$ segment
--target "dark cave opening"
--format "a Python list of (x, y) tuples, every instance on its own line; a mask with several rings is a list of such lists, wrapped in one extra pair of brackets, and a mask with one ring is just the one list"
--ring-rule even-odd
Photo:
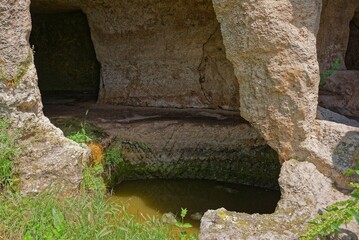
[(94, 47), (91, 38), (90, 31), (86, 16), (81, 10), (68, 10), (60, 12), (48, 11), (44, 10), (38, 11), (32, 9), (31, 13), (32, 19), (32, 30), (30, 38), (30, 44), (34, 46), (35, 54), (34, 59), (39, 81), (38, 82), (44, 104), (54, 104), (93, 100), (96, 102), (99, 88), (100, 72), (100, 65), (96, 58)]
[(353, 18), (350, 23), (349, 27), (350, 29), (349, 38), (346, 55), (345, 58), (345, 63), (348, 70), (359, 70), (359, 9), (357, 9)]

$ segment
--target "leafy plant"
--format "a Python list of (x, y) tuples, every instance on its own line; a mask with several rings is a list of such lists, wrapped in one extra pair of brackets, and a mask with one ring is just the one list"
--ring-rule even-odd
[(186, 217), (188, 211), (187, 208), (181, 208), (181, 214), (180, 212), (181, 220), (182, 221), (176, 221), (178, 222), (174, 225), (180, 229), (180, 240), (193, 239), (197, 239), (195, 235), (196, 234), (191, 234), (188, 236), (186, 229), (190, 228), (193, 226), (189, 223), (185, 223), (184, 220), (185, 216)]
[(105, 164), (108, 165), (117, 165), (115, 166), (122, 164), (124, 160), (123, 157), (122, 149), (118, 147), (112, 147), (108, 149), (107, 149), (105, 153)]
[(10, 123), (8, 119), (4, 118), (0, 120), (0, 189), (6, 186), (11, 186), (16, 182), (13, 178), (13, 164), (18, 156), (19, 150), (15, 143), (15, 139), (17, 135), (16, 131), (12, 130), (10, 127)]
[(79, 131), (74, 134), (68, 136), (68, 138), (78, 143), (88, 143), (92, 142), (92, 139), (86, 131), (86, 125), (85, 123), (81, 123), (81, 127), (80, 131)]
[(66, 137), (70, 136), (82, 131), (82, 128), (85, 128), (85, 131), (88, 136), (92, 139), (92, 142), (101, 142), (104, 138), (108, 137), (108, 135), (94, 124), (90, 122), (85, 119), (76, 118), (76, 117), (63, 116), (61, 117), (51, 117), (50, 120), (55, 126), (61, 129)]
[(106, 188), (102, 175), (104, 171), (103, 166), (100, 164), (95, 164), (94, 166), (90, 166), (86, 167), (83, 171), (83, 180), (81, 184), (82, 189), (86, 191), (100, 193), (104, 193), (106, 190)]
[[(351, 183), (350, 186), (354, 188), (354, 189), (351, 195), (351, 198), (345, 201), (338, 202), (326, 208), (324, 213), (318, 216), (313, 220), (309, 223), (311, 224), (306, 230), (305, 236), (301, 237), (301, 240), (310, 240), (314, 239), (318, 237), (323, 238), (331, 234), (340, 232), (340, 227), (342, 224), (346, 224), (350, 223), (354, 218), (358, 225), (359, 223), (359, 183)], [(355, 174), (359, 176), (359, 160), (357, 160), (355, 169), (350, 169), (345, 175)]]
[(327, 78), (328, 78), (340, 67), (340, 63), (339, 59), (336, 59), (335, 61), (329, 70), (324, 73), (321, 73), (320, 76), (320, 85), (324, 85)]

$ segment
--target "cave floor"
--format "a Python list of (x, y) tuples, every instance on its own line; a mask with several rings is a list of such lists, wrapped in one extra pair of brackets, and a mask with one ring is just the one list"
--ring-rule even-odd
[(239, 112), (222, 110), (200, 109), (187, 109), (165, 108), (143, 107), (119, 106), (103, 104), (98, 104), (94, 101), (90, 101), (87, 99), (72, 101), (62, 99), (61, 101), (44, 101), (44, 113), (55, 125), (61, 128), (61, 124), (56, 124), (59, 120), (67, 125), (78, 125), (82, 122), (89, 122), (93, 124), (108, 136), (101, 142), (104, 146), (108, 145), (107, 141), (111, 142), (114, 138), (134, 142), (138, 142), (150, 145), (153, 149), (161, 150), (165, 149), (175, 152), (181, 149), (188, 149), (197, 148), (206, 152), (209, 149), (227, 148), (225, 149), (237, 148), (242, 145), (264, 145), (264, 142), (257, 132), (250, 126), (248, 122), (241, 118)]
[(118, 123), (127, 124), (143, 122), (150, 122), (167, 120), (189, 122), (205, 124), (228, 125), (247, 124), (248, 122), (240, 116), (239, 112), (223, 110), (203, 109), (197, 109), (189, 108), (185, 109), (171, 108), (143, 107), (124, 106), (104, 104), (98, 104), (94, 101), (85, 100), (83, 101), (70, 101), (44, 103), (44, 113), (48, 118), (57, 117), (74, 117), (100, 124), (103, 123)]
[[(44, 101), (44, 113), (51, 121), (55, 121), (60, 118), (65, 119), (75, 119), (78, 123), (85, 122), (90, 122), (99, 128), (109, 136), (102, 142), (106, 146), (106, 141), (115, 138), (119, 138), (124, 140), (140, 142), (150, 145), (157, 149), (172, 148), (175, 144), (177, 148), (182, 148), (195, 146), (199, 145), (203, 148), (222, 146), (228, 146), (239, 145), (244, 142), (253, 141), (258, 142), (259, 135), (249, 124), (249, 123), (240, 116), (239, 112), (222, 110), (200, 109), (187, 109), (165, 108), (123, 106), (103, 104), (98, 104), (94, 101), (84, 98), (80, 100), (71, 101), (67, 99)], [(52, 122), (57, 126), (56, 122)]]

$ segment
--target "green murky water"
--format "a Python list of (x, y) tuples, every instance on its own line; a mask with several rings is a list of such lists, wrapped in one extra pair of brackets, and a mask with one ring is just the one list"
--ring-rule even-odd
[(127, 206), (127, 211), (140, 219), (144, 216), (155, 216), (160, 217), (165, 213), (171, 212), (179, 216), (181, 207), (188, 209), (188, 214), (185, 221), (191, 223), (194, 227), (188, 232), (198, 232), (200, 223), (199, 217), (206, 211), (210, 209), (217, 209), (223, 207), (231, 211), (251, 213), (273, 213), (280, 197), (279, 191), (272, 191), (254, 187), (204, 180), (147, 180), (127, 181), (122, 183), (113, 191), (113, 195), (110, 199), (111, 202)]

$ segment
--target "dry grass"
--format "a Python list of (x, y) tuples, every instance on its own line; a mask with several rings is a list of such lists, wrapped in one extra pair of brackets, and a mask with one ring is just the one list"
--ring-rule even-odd
[(92, 144), (88, 144), (89, 149), (90, 147), (91, 153), (91, 163), (92, 165), (99, 164), (103, 164), (104, 162), (104, 149), (100, 144), (96, 144), (90, 143)]

